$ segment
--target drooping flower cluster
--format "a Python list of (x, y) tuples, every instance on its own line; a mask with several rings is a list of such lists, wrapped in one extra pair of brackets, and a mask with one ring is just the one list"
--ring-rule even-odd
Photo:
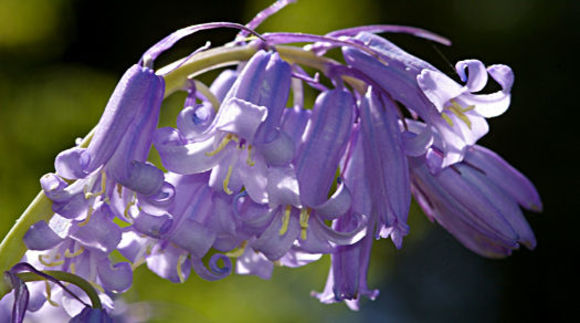
[[(412, 194), (430, 219), (438, 222), (470, 250), (487, 257), (505, 257), (521, 243), (532, 250), (536, 240), (519, 207), (541, 211), (541, 201), (531, 182), (497, 155), (475, 143), (489, 131), (486, 119), (502, 114), (509, 106), (513, 74), (508, 65), (485, 66), (475, 59), (457, 62), (458, 83), (428, 63), (408, 53), (374, 33), (403, 32), (445, 43), (443, 38), (416, 28), (395, 26), (367, 26), (336, 31), (324, 36), (288, 33), (255, 34), (251, 29), (290, 1), (279, 1), (245, 26), (217, 23), (189, 27), (175, 32), (151, 48), (121, 78), (87, 146), (76, 146), (57, 155), (54, 173), (41, 178), (42, 190), (52, 202), (53, 219), (34, 224), (23, 239), (29, 250), (24, 260), (40, 269), (66, 271), (83, 277), (99, 290), (106, 310), (113, 310), (110, 297), (127, 290), (132, 283), (132, 270), (143, 263), (158, 275), (173, 282), (185, 282), (192, 270), (206, 280), (226, 278), (234, 269), (239, 274), (251, 274), (268, 279), (275, 265), (299, 267), (330, 253), (332, 262), (325, 290), (315, 296), (325, 303), (344, 301), (355, 310), (362, 295), (374, 299), (379, 292), (368, 288), (366, 278), (373, 240), (389, 237), (399, 249), (410, 230), (407, 220)], [(184, 36), (217, 26), (243, 29), (236, 41), (216, 49), (201, 48), (186, 59), (156, 72), (152, 69), (155, 58)], [(188, 94), (174, 127), (158, 128), (158, 120), (167, 80), (179, 70), (191, 75), (178, 86)], [(47, 309), (56, 299), (72, 317), (87, 309), (60, 289), (49, 284), (33, 293), (29, 310)], [(209, 87), (194, 78), (200, 72), (226, 65), (235, 65), (222, 71)], [(489, 76), (501, 86), (500, 92), (477, 95), (487, 84)], [(325, 57), (325, 52), (334, 47), (342, 48), (343, 63)], [(154, 165), (146, 160), (153, 146), (159, 153), (163, 165)], [(213, 63), (198, 70), (187, 70), (207, 57), (215, 57)], [(305, 100), (306, 85), (318, 93), (313, 103)], [(111, 253), (117, 249), (127, 261), (114, 262)], [(232, 60), (228, 55), (237, 51), (252, 54)], [(284, 45), (297, 42), (310, 42), (302, 48)], [(316, 75), (309, 75), (303, 67), (318, 68)]]

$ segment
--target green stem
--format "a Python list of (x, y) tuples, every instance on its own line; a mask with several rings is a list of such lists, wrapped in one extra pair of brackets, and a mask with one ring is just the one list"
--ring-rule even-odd
[[(99, 309), (103, 308), (99, 297), (97, 293), (93, 287), (89, 282), (82, 278), (76, 275), (67, 272), (61, 271), (42, 271), (46, 274), (49, 275), (62, 282), (67, 282), (75, 285), (83, 290), (87, 295), (91, 301), (93, 308)], [(36, 274), (32, 272), (25, 272), (17, 274), (20, 279), (25, 282), (40, 281), (46, 280), (45, 278)]]
[[(41, 190), (36, 196), (31, 203), (18, 219), (15, 224), (4, 238), (0, 244), (0, 273), (9, 270), (15, 264), (20, 261), (26, 252), (27, 248), (23, 241), (23, 237), (33, 223), (43, 220), (48, 221), (54, 213), (52, 210), (52, 203)], [(4, 279), (0, 279), (0, 299), (11, 290)], [(96, 128), (93, 128), (81, 143), (80, 147), (86, 147), (94, 134)]]
[[(208, 50), (195, 55), (185, 62), (181, 60), (175, 62), (158, 70), (156, 74), (163, 75), (166, 85), (165, 98), (184, 87), (188, 78), (198, 75), (210, 70), (235, 64), (250, 59), (259, 48), (249, 44), (235, 47), (224, 46)], [(0, 244), (0, 272), (7, 270), (22, 259), (27, 249), (23, 241), (23, 237), (33, 223), (43, 220), (48, 221), (53, 214), (52, 203), (41, 190), (34, 199), (5, 237)], [(309, 66), (324, 71), (327, 64), (337, 62), (328, 58), (319, 56), (297, 47), (285, 46), (277, 46), (276, 49), (280, 54), (282, 58), (290, 62)], [(0, 299), (11, 289), (4, 280), (0, 278)], [(87, 147), (94, 132), (94, 128), (85, 138), (80, 147)], [(361, 81), (344, 78), (356, 87)]]
[[(51, 209), (52, 202), (41, 191), (37, 195), (5, 237), (0, 245), (0, 273), (9, 269), (15, 264), (20, 261), (27, 249), (22, 238), (31, 225), (41, 220), (49, 220), (53, 213)], [(5, 294), (11, 290), (11, 288), (4, 279), (0, 279), (0, 299)]]
[[(187, 62), (183, 63), (183, 60), (179, 60), (168, 65), (158, 70), (157, 74), (164, 76), (166, 86), (165, 93), (165, 97), (183, 88), (186, 81), (189, 77), (194, 77), (210, 70), (235, 64), (250, 59), (257, 50), (254, 46), (248, 45), (236, 47), (220, 47), (201, 52), (190, 58)], [(179, 65), (179, 68), (174, 68)]]

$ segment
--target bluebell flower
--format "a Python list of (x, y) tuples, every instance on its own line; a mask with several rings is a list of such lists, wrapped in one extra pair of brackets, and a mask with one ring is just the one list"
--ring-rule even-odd
[[(458, 62), (456, 66), (458, 75), (465, 85), (460, 85), (428, 63), (404, 51), (385, 39), (369, 33), (363, 32), (353, 37), (353, 40), (359, 42), (373, 51), (379, 59), (352, 47), (343, 47), (344, 57), (348, 64), (366, 74), (394, 99), (402, 103), (413, 114), (423, 119), (431, 129), (443, 138), (443, 144), (440, 148), (441, 162), (437, 170), (462, 160), (466, 149), (487, 133), (489, 129), (485, 118), (495, 117), (505, 112), (510, 102), (510, 93), (514, 77), (510, 68), (505, 65), (492, 65), (486, 69), (479, 60), (467, 60)], [(473, 94), (485, 88), (489, 74), (503, 88), (499, 91), (491, 94)]]
[[(330, 255), (331, 263), (324, 291), (312, 294), (324, 303), (345, 302), (352, 310), (359, 310), (361, 298), (375, 299), (380, 293), (366, 284), (371, 252), (375, 240), (388, 237), (398, 249), (411, 231), (407, 221), (412, 195), (432, 221), (438, 222), (468, 248), (481, 255), (496, 258), (507, 256), (522, 244), (533, 250), (536, 239), (519, 206), (540, 212), (542, 205), (538, 194), (529, 180), (491, 151), (476, 144), (489, 130), (486, 119), (503, 114), (509, 107), (514, 76), (508, 65), (485, 65), (477, 60), (462, 60), (455, 65), (460, 84), (427, 63), (373, 33), (402, 32), (449, 45), (449, 40), (419, 28), (385, 25), (355, 27), (318, 35), (299, 33), (272, 33), (261, 35), (253, 30), (265, 19), (292, 1), (280, 0), (260, 13), (247, 26), (231, 23), (213, 23), (185, 27), (155, 43), (121, 78), (88, 144), (62, 151), (55, 160), (56, 171), (40, 178), (44, 194), (51, 202), (52, 220), (35, 222), (22, 239), (28, 248), (24, 259), (42, 269), (59, 270), (79, 275), (95, 287), (105, 303), (103, 309), (88, 307), (63, 288), (42, 292), (38, 283), (25, 286), (13, 275), (15, 316), (21, 321), (26, 308), (42, 314), (55, 299), (63, 303), (63, 314), (73, 322), (88, 321), (111, 322), (112, 296), (130, 289), (133, 269), (143, 264), (158, 276), (179, 284), (194, 273), (206, 280), (224, 279), (233, 272), (269, 279), (275, 266), (300, 267)], [(209, 42), (185, 58), (154, 72), (153, 65), (158, 56), (184, 37), (203, 30), (225, 27), (242, 30), (233, 42), (211, 50)], [(157, 128), (163, 96), (179, 90), (187, 93), (174, 127)], [(199, 73), (227, 66), (236, 66), (222, 70), (209, 87), (195, 79)], [(492, 94), (480, 94), (491, 77), (502, 89)], [(343, 63), (324, 56), (331, 48), (341, 48)], [(152, 165), (147, 159), (154, 144), (163, 165)], [(314, 103), (306, 101), (305, 86), (317, 93)], [(111, 253), (117, 250), (127, 260), (113, 263)], [(294, 42), (310, 43), (303, 47), (287, 46)]]
[(425, 157), (411, 158), (410, 162), (414, 195), (427, 216), (433, 221), (437, 221), (469, 249), (483, 256), (494, 258), (501, 258), (509, 255), (522, 244), (531, 249), (535, 248), (536, 240), (533, 232), (518, 206), (541, 212), (542, 206), (538, 193), (531, 182), (496, 154), (485, 148), (477, 145), (466, 150), (464, 161), (447, 168), (434, 175), (430, 173)]
[(172, 171), (183, 174), (200, 173), (211, 169), (210, 187), (228, 194), (237, 193), (243, 185), (253, 194), (255, 190), (263, 190), (263, 186), (255, 180), (263, 175), (259, 173), (264, 171), (267, 164), (285, 164), (294, 156), (294, 145), (285, 134), (277, 130), (288, 97), (290, 82), (290, 68), (276, 53), (260, 51), (245, 65), (233, 85), (219, 79), (215, 85), (215, 92), (221, 88), (232, 87), (223, 99), (219, 96), (215, 98), (222, 99), (221, 106), (211, 124), (202, 135), (188, 139), (187, 135), (179, 130), (168, 128), (160, 129), (156, 135), (155, 144), (160, 153), (165, 167)]
[(81, 312), (70, 320), (69, 323), (88, 323), (86, 322), (95, 323), (113, 323), (112, 317), (108, 314), (106, 310), (102, 309), (97, 309), (90, 307), (85, 307)]

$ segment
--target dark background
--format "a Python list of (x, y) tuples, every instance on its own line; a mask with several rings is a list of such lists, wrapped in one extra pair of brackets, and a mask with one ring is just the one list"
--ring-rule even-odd
[[(397, 44), (451, 74), (449, 64), (465, 58), (477, 58), (487, 64), (504, 63), (512, 67), (516, 76), (511, 106), (507, 113), (489, 121), (492, 130), (480, 143), (496, 151), (534, 182), (544, 201), (544, 212), (539, 214), (526, 213), (539, 241), (535, 251), (521, 250), (505, 260), (487, 260), (469, 252), (438, 226), (430, 223), (416, 209), (410, 216), (411, 232), (402, 251), (395, 251), (390, 242), (379, 241), (373, 252), (370, 285), (381, 289), (381, 296), (374, 302), (365, 301), (359, 314), (350, 312), (342, 305), (324, 305), (309, 297), (310, 290), (321, 290), (326, 279), (328, 260), (297, 270), (276, 268), (272, 281), (263, 281), (253, 277), (231, 277), (222, 282), (208, 283), (192, 277), (185, 285), (175, 285), (161, 280), (142, 268), (137, 272), (135, 286), (127, 295), (128, 302), (145, 302), (158, 321), (317, 321), (468, 322), (575, 321), (578, 267), (573, 265), (578, 249), (578, 138), (577, 112), (578, 80), (577, 45), (579, 38), (580, 1), (487, 0), (476, 3), (460, 0), (430, 1), (302, 0), (269, 19), (258, 31), (299, 31), (321, 33), (356, 25), (380, 23), (403, 24), (426, 28), (453, 40), (453, 47), (437, 46), (440, 55), (431, 43), (404, 35), (387, 35)], [(0, 236), (4, 235), (39, 189), (38, 178), (53, 169), (53, 157), (61, 150), (72, 146), (74, 138), (82, 136), (95, 124), (118, 78), (152, 44), (177, 28), (196, 23), (215, 21), (246, 22), (270, 1), (160, 1), (0, 0)], [(211, 31), (184, 41), (156, 63), (160, 66), (186, 54), (209, 39), (215, 44), (226, 42), (236, 34), (230, 31)], [(179, 95), (171, 101), (178, 105), (183, 98)]]

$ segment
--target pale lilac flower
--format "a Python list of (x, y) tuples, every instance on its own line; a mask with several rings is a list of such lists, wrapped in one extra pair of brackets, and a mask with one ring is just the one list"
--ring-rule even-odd
[(72, 272), (102, 287), (106, 292), (121, 293), (127, 290), (132, 282), (132, 269), (127, 262), (111, 263), (109, 255), (117, 246), (121, 239), (121, 229), (113, 221), (107, 205), (103, 204), (101, 208), (97, 209), (89, 222), (83, 226), (74, 225), (71, 220), (55, 215), (51, 221), (50, 225), (43, 221), (39, 222), (32, 226), (25, 236), (24, 241), (29, 249), (26, 256), (29, 262), (33, 264), (38, 268), (48, 270), (60, 270)]
[(278, 126), (288, 97), (290, 82), (290, 66), (282, 61), (276, 53), (260, 51), (247, 63), (233, 84), (217, 83), (216, 89), (231, 86), (229, 93), (225, 96), (217, 114), (210, 125), (202, 135), (189, 139), (179, 130), (168, 128), (159, 129), (155, 138), (155, 146), (159, 150), (164, 166), (171, 171), (182, 174), (193, 174), (212, 170), (209, 184), (212, 188), (231, 194), (239, 192), (244, 185), (252, 194), (255, 190), (263, 190), (263, 186), (255, 178), (261, 178), (267, 164), (286, 164), (294, 156), (294, 145), (286, 135), (278, 130)]
[[(443, 144), (440, 148), (443, 155), (439, 169), (461, 161), (466, 149), (488, 132), (488, 126), (485, 118), (495, 117), (505, 112), (510, 102), (510, 93), (513, 82), (513, 73), (507, 65), (492, 65), (486, 69), (480, 61), (474, 60), (459, 61), (456, 65), (457, 74), (466, 85), (460, 85), (428, 63), (409, 54), (385, 39), (369, 33), (362, 32), (352, 39), (360, 42), (377, 54), (379, 59), (352, 47), (343, 47), (344, 57), (348, 64), (366, 74), (394, 99), (400, 102), (414, 114), (420, 117), (436, 132), (443, 138)], [(473, 94), (485, 88), (489, 75), (502, 86), (502, 90), (491, 94)]]

